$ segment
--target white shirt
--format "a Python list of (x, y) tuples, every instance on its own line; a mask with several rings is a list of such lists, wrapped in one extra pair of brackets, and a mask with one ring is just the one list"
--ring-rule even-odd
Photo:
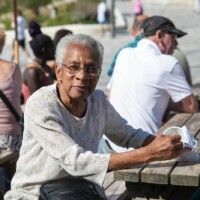
[[(129, 124), (136, 128), (141, 128), (146, 131), (153, 134), (161, 127), (162, 119), (167, 107), (170, 98), (170, 96), (175, 103), (192, 94), (191, 88), (188, 84), (181, 66), (173, 56), (162, 54), (160, 50), (156, 44), (150, 40), (146, 39), (142, 39), (138, 44), (137, 48), (126, 48), (121, 51), (117, 59), (116, 64), (111, 82), (109, 84), (110, 90), (110, 102), (119, 113), (123, 117), (127, 120)], [(113, 149), (117, 150), (116, 146), (111, 144)]]
[[(25, 18), (21, 16), (17, 16), (17, 26), (18, 24), (17, 28), (18, 38), (20, 40), (24, 40), (25, 38), (25, 34), (26, 22)], [(15, 28), (15, 24), (13, 22), (12, 24), (12, 28)]]
[(105, 13), (107, 9), (105, 2), (102, 2), (98, 4), (97, 11), (97, 20), (100, 24), (101, 23), (105, 22), (106, 18), (105, 17)]
[(41, 88), (37, 91), (29, 98), (25, 108), (25, 127), (22, 145), (16, 171), (11, 186), (12, 190), (5, 195), (5, 200), (19, 200), (23, 199), (30, 200), (38, 200), (39, 191), (42, 184), (46, 182), (64, 177), (78, 176), (91, 181), (99, 185), (99, 192), (103, 191), (101, 187), (108, 169), (110, 154), (97, 154), (98, 144), (104, 132), (110, 138), (117, 143), (127, 147), (133, 146), (139, 148), (143, 144), (144, 139), (149, 135), (141, 130), (137, 130), (127, 125), (127, 123), (115, 110), (107, 100), (103, 92), (96, 90), (87, 100), (87, 110), (84, 118), (77, 118), (70, 114), (57, 97), (56, 88), (54, 85)]

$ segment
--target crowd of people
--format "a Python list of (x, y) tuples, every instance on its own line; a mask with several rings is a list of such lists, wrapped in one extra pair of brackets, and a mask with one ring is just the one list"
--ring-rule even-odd
[[(22, 73), (18, 65), (12, 62), (0, 59), (0, 89), (21, 116), (21, 104), (25, 104), (24, 117), (24, 129), (22, 133), (21, 125), (0, 97), (0, 153), (6, 151), (20, 151), (15, 174), (12, 178), (11, 185), (4, 197), (5, 200), (18, 200), (22, 199), (39, 200), (56, 199), (93, 200), (97, 199), (106, 200), (106, 195), (102, 186), (107, 173), (120, 169), (126, 169), (134, 165), (157, 161), (173, 159), (190, 150), (183, 147), (180, 135), (155, 135), (169, 111), (194, 113), (199, 111), (198, 105), (191, 88), (191, 77), (187, 75), (181, 62), (173, 53), (176, 49), (182, 55), (181, 51), (177, 49), (178, 43), (177, 39), (186, 35), (187, 33), (177, 28), (171, 20), (162, 16), (149, 16), (143, 15), (143, 10), (135, 15), (133, 26), (130, 31), (134, 38), (132, 42), (120, 49), (116, 54), (108, 71), (110, 78), (108, 85), (109, 92), (107, 96), (102, 90), (95, 90), (101, 74), (104, 54), (104, 48), (99, 41), (90, 36), (82, 34), (75, 34), (71, 31), (64, 29), (58, 30), (53, 38), (43, 33), (40, 25), (35, 21), (31, 21), (28, 28), (31, 39), (29, 43), (35, 58), (30, 61)], [(5, 41), (5, 32), (0, 29), (0, 52), (2, 51)], [(99, 17), (99, 23), (106, 24), (105, 19)], [(103, 140), (102, 145), (99, 152), (99, 143)], [(102, 0), (101, 9), (105, 6)]]

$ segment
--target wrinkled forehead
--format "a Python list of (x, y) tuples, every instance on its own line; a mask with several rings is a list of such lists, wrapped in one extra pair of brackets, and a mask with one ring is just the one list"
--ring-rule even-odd
[(98, 54), (97, 50), (90, 46), (83, 44), (76, 43), (72, 43), (70, 44), (69, 44), (66, 50), (66, 52), (63, 59), (65, 62), (66, 58), (67, 60), (72, 59), (80, 59), (81, 56), (82, 60), (84, 58), (91, 59), (89, 60), (94, 60), (94, 61), (98, 59)]

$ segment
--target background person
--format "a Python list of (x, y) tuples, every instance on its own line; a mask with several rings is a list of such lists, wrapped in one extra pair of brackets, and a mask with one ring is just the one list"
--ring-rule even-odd
[(133, 11), (135, 16), (138, 16), (143, 14), (143, 9), (142, 0), (132, 0), (133, 7)]
[(194, 0), (194, 11), (198, 13), (199, 15), (200, 13), (200, 0)]
[[(20, 115), (22, 114), (21, 107), (20, 97), (21, 95), (21, 86), (22, 82), (20, 69), (18, 65), (2, 59), (0, 59), (0, 88), (6, 96), (18, 113)], [(9, 109), (5, 104), (1, 98), (0, 99), (0, 152), (5, 150), (6, 152), (7, 150), (14, 151), (19, 151), (19, 149), (21, 145), (22, 134), (20, 124), (21, 123), (17, 122), (14, 116)], [(5, 43), (5, 35), (4, 31), (0, 29), (0, 53), (1, 53)]]
[[(95, 199), (106, 199), (102, 186), (106, 173), (118, 169), (124, 169), (130, 167), (135, 164), (161, 160), (170, 159), (178, 156), (184, 152), (183, 146), (180, 135), (160, 135), (156, 137), (139, 129), (135, 129), (127, 124), (127, 123), (116, 111), (106, 98), (103, 92), (99, 90), (95, 90), (101, 71), (103, 56), (103, 46), (97, 41), (89, 36), (81, 34), (64, 36), (59, 43), (56, 50), (56, 74), (58, 82), (50, 86), (44, 87), (34, 93), (29, 99), (26, 105), (25, 114), (25, 122), (23, 142), (20, 152), (20, 156), (17, 165), (16, 173), (12, 181), (12, 189), (4, 195), (5, 200), (16, 200), (24, 198), (28, 200), (39, 199), (41, 185), (55, 180), (64, 178), (72, 181), (76, 179), (91, 183), (97, 192)], [(106, 154), (97, 154), (98, 144), (104, 132), (110, 139), (120, 145), (128, 147), (133, 146), (140, 149), (124, 153)], [(61, 196), (65, 199), (88, 199), (81, 196), (71, 189), (71, 193), (64, 192), (66, 196)], [(76, 184), (80, 191), (82, 187), (80, 181)], [(69, 189), (64, 187), (65, 192)]]
[(22, 93), (24, 97), (24, 104), (32, 94), (41, 87), (49, 85), (53, 83), (54, 79), (52, 68), (48, 66), (47, 61), (52, 60), (54, 60), (54, 53), (55, 51), (53, 42), (49, 36), (43, 34), (39, 34), (34, 36), (30, 43), (31, 48), (35, 56), (35, 59), (27, 65), (23, 73)]
[[(13, 114), (4, 102), (0, 95), (0, 154), (1, 154), (7, 151), (18, 152), (21, 146), (22, 136), (22, 132), (20, 123), (16, 119)], [(21, 94), (21, 82), (22, 84), (21, 74), (19, 66), (6, 60), (0, 59), (0, 89), (20, 116), (22, 115), (20, 98)], [(13, 157), (13, 162), (4, 164), (4, 166), (0, 166), (0, 193), (2, 193), (9, 189), (10, 185), (10, 181), (13, 175), (15, 168), (16, 161)], [(0, 29), (0, 55), (5, 43), (5, 34), (4, 30)]]
[(106, 2), (105, 0), (100, 0), (102, 1), (98, 4), (97, 9), (97, 21), (99, 24), (99, 28), (102, 35), (106, 32), (104, 31), (108, 31), (108, 24), (107, 26), (108, 21), (106, 20), (108, 20), (106, 15), (107, 11), (107, 7)]
[[(54, 47), (55, 49), (57, 45), (59, 43), (60, 39), (67, 35), (70, 35), (74, 33), (70, 30), (66, 29), (61, 29), (57, 31), (56, 32), (53, 39)], [(56, 81), (55, 68), (55, 60), (49, 60), (51, 61), (47, 61), (48, 67), (49, 65), (52, 70), (54, 79), (54, 83)]]
[(70, 35), (74, 33), (70, 30), (66, 29), (61, 29), (57, 31), (56, 32), (54, 36), (53, 41), (55, 47), (55, 49), (58, 43), (59, 43), (60, 39), (67, 35)]
[[(110, 92), (110, 102), (119, 113), (127, 120), (129, 124), (137, 128), (141, 128), (146, 131), (153, 134), (156, 133), (161, 126), (164, 114), (168, 111), (185, 112), (193, 113), (198, 111), (198, 105), (196, 100), (192, 93), (192, 90), (186, 79), (180, 63), (171, 55), (178, 44), (176, 37), (183, 37), (186, 33), (176, 28), (174, 24), (167, 18), (160, 16), (152, 16), (145, 21), (143, 25), (143, 32), (144, 38), (138, 42), (137, 48), (126, 48), (121, 51), (118, 57), (112, 78), (112, 82)], [(103, 146), (106, 152), (109, 146), (111, 150), (120, 151), (124, 151), (128, 150), (117, 146), (105, 137), (106, 141)]]
[[(26, 24), (26, 20), (23, 16), (21, 11), (19, 9), (17, 12), (17, 33), (18, 39), (17, 37), (19, 45), (22, 49), (25, 54), (26, 54), (27, 58), (30, 58), (30, 55), (26, 47), (25, 40), (25, 34)], [(14, 53), (15, 55), (14, 49), (13, 47), (12, 58), (11, 58), (13, 61), (14, 57)], [(14, 20), (11, 25), (14, 30), (15, 26)]]
[[(110, 76), (112, 76), (118, 55), (120, 51), (124, 48), (130, 47), (134, 48), (137, 47), (138, 42), (142, 39), (142, 26), (145, 20), (148, 19), (148, 16), (144, 15), (140, 15), (136, 17), (135, 17), (133, 25), (131, 29), (130, 28), (130, 33), (134, 38), (134, 40), (126, 45), (124, 47), (117, 51), (117, 52), (114, 57), (110, 66), (109, 66), (107, 74)], [(179, 61), (184, 71), (184, 73), (189, 84), (192, 85), (192, 80), (191, 76), (190, 67), (188, 62), (185, 56), (181, 50), (179, 49), (181, 48), (176, 47), (174, 50), (172, 55)], [(110, 81), (110, 82), (108, 85), (108, 91), (110, 87), (110, 85), (112, 81)]]
[(33, 38), (38, 35), (41, 34), (42, 34), (41, 26), (40, 25), (37, 21), (31, 20), (29, 23), (29, 29), (28, 30), (31, 37), (32, 38)]
[(183, 69), (184, 73), (186, 77), (186, 79), (190, 85), (191, 87), (192, 85), (192, 79), (191, 75), (190, 68), (188, 61), (186, 58), (186, 57), (179, 47), (176, 47), (174, 50), (173, 54), (172, 54), (180, 63)]

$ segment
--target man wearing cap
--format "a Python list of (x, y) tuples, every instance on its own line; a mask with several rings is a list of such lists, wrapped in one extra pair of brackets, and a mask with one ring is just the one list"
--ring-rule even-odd
[[(123, 117), (127, 120), (129, 124), (137, 128), (141, 128), (146, 131), (153, 134), (161, 127), (164, 114), (168, 110), (172, 110), (178, 112), (184, 112), (193, 113), (198, 111), (198, 105), (192, 93), (192, 90), (186, 79), (182, 68), (178, 60), (171, 55), (178, 43), (176, 39), (188, 34), (176, 28), (172, 21), (167, 18), (160, 16), (152, 16), (145, 21), (143, 25), (143, 39), (139, 41), (137, 48), (124, 48), (119, 54), (115, 67), (110, 94), (110, 102), (121, 115)], [(109, 149), (117, 151), (124, 151), (124, 149), (119, 148), (106, 138)]]

